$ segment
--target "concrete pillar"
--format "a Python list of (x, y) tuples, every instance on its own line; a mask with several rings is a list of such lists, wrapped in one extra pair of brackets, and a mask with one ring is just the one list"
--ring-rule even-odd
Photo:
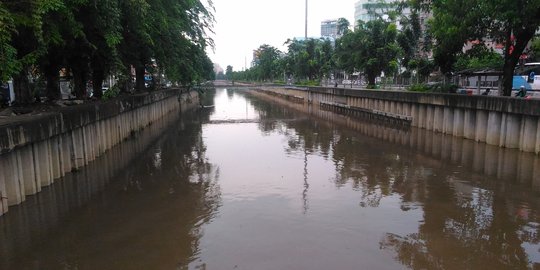
[(24, 190), (26, 195), (32, 195), (37, 193), (41, 191), (41, 186), (39, 182), (37, 182), (36, 177), (34, 161), (32, 146), (28, 146), (20, 149), (21, 150), (16, 151), (19, 159), (20, 159), (22, 168), (22, 181), (24, 185)]
[(453, 128), (451, 134), (458, 137), (463, 137), (465, 124), (464, 122), (465, 118), (464, 117), (464, 113), (463, 109), (456, 108), (454, 109)]
[(3, 160), (5, 159), (4, 155), (0, 155), (0, 216), (8, 212), (8, 204), (6, 186), (5, 182), (6, 182), (4, 174), (5, 173), (1, 173), (6, 170)]
[(504, 132), (505, 136), (504, 137), (504, 142), (502, 139), (500, 146), (502, 146), (508, 148), (519, 148), (520, 142), (521, 119), (518, 115), (512, 114), (504, 114), (506, 115), (505, 119), (506, 123), (505, 127), (506, 129)]
[(421, 124), (420, 119), (421, 121), (420, 110), (420, 106), (422, 105), (416, 104), (410, 104), (410, 110), (412, 118), (412, 123), (410, 124), (414, 127), (416, 127), (420, 128)]
[[(489, 117), (489, 113), (486, 111), (481, 110), (477, 110), (476, 113), (476, 123), (475, 125), (476, 129), (475, 140), (481, 142), (486, 142), (487, 140), (488, 128)], [(496, 122), (497, 118), (493, 118), (491, 120)], [(498, 136), (495, 140), (493, 141), (498, 141)], [(496, 125), (500, 126), (500, 123)], [(497, 117), (497, 115), (493, 116)]]
[(20, 166), (17, 159), (16, 155), (12, 153), (8, 153), (7, 155), (3, 155), (1, 162), (3, 161), (3, 163), (0, 167), (3, 168), (2, 173), (4, 174), (4, 178), (7, 198), (8, 206), (16, 205), (21, 203), (25, 200), (25, 196), (24, 192), (25, 188), (21, 180)]
[(401, 103), (401, 114), (405, 115), (406, 116), (411, 116), (411, 114), (410, 110), (411, 104), (407, 103)]
[(425, 129), (429, 130), (433, 130), (434, 116), (434, 107), (430, 105), (426, 105), (425, 122)]
[(54, 183), (53, 170), (53, 166), (52, 149), (51, 140), (49, 139), (47, 140), (45, 140), (47, 155), (48, 174), (50, 184)]
[(42, 141), (34, 143), (34, 160), (36, 171), (36, 177), (39, 181), (41, 187), (48, 186), (53, 182), (51, 173), (51, 169), (50, 154), (49, 145), (47, 141)]
[(467, 139), (475, 140), (476, 136), (476, 111), (469, 109), (465, 109), (464, 112), (464, 121), (463, 119), (464, 124), (463, 137)]
[(445, 134), (451, 134), (453, 133), (454, 123), (454, 113), (452, 108), (448, 107), (444, 107), (443, 114), (443, 128), (442, 132)]
[(73, 154), (74, 155), (72, 147), (72, 143), (71, 132), (68, 132), (61, 135), (62, 139), (61, 143), (62, 155), (62, 166), (63, 174), (70, 172), (75, 166), (75, 164), (73, 164), (74, 158)]
[(443, 132), (444, 117), (443, 108), (440, 106), (435, 106), (434, 110), (433, 129), (436, 132)]
[[(432, 110), (428, 110), (429, 105), (419, 105), (419, 127), (428, 130), (433, 129), (431, 124), (430, 128), (431, 127), (430, 129), (428, 129), (428, 122), (432, 121), (433, 112)], [(431, 117), (430, 119), (428, 116), (428, 112), (430, 113)]]
[(50, 143), (49, 142), (51, 152), (50, 153), (52, 171), (51, 169), (51, 175), (52, 179), (57, 179), (61, 177), (62, 175), (60, 165), (61, 167), (61, 160), (60, 162), (61, 157), (60, 152), (61, 151), (60, 140), (58, 136), (49, 139)]
[(73, 165), (72, 169), (76, 169), (80, 168), (85, 165), (84, 164), (84, 145), (83, 141), (82, 130), (81, 128), (77, 128), (71, 132), (72, 138), (72, 145), (71, 147), (73, 155), (72, 156), (73, 158), (72, 163), (74, 166)]

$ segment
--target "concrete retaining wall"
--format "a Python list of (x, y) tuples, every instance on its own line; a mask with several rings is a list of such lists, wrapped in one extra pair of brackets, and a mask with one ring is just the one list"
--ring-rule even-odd
[(112, 101), (61, 108), (53, 112), (49, 112), (39, 115), (13, 117), (8, 119), (0, 120), (0, 216), (8, 211), (8, 207), (19, 204), (25, 201), (27, 196), (40, 192), (42, 188), (49, 186), (63, 177), (69, 172), (85, 166), (114, 146), (130, 136), (133, 132), (141, 129), (171, 112), (191, 103), (195, 104), (198, 97), (196, 92), (182, 94), (178, 88), (124, 97)]
[(440, 133), (464, 138), (505, 148), (515, 148), (525, 152), (540, 153), (540, 100), (534, 99), (522, 99), (511, 97), (473, 96), (453, 94), (443, 94), (344, 89), (334, 88), (286, 88), (268, 87), (259, 89), (281, 95), (288, 96), (304, 100), (304, 102), (318, 106), (322, 104), (332, 104), (355, 107), (361, 109), (388, 113), (404, 119), (411, 119), (411, 126)]
[[(521, 183), (527, 185), (535, 191), (540, 191), (540, 155), (496, 146), (452, 136), (417, 128), (402, 128), (374, 123), (349, 117), (343, 117), (333, 112), (319, 109), (306, 103), (291, 102), (291, 100), (284, 100), (258, 92), (251, 92), (256, 96), (269, 99), (281, 105), (310, 115), (317, 119), (321, 119), (330, 128), (336, 124), (347, 127), (363, 135), (411, 149), (434, 159), (424, 159), (425, 162), (438, 162), (447, 166), (461, 166), (469, 169), (480, 176), (490, 176), (496, 179), (512, 180), (506, 183)], [(474, 179), (478, 175), (471, 175)]]

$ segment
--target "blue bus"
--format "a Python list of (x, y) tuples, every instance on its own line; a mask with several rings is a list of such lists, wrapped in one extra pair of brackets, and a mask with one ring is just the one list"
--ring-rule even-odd
[(536, 62), (534, 63), (529, 63), (525, 64), (521, 67), (517, 67), (513, 79), (513, 90), (519, 90), (522, 85), (527, 91), (540, 91), (540, 62)]

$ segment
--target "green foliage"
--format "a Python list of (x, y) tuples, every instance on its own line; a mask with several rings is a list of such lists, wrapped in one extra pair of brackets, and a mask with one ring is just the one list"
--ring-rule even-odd
[(431, 89), (425, 84), (414, 84), (410, 86), (409, 87), (407, 90), (413, 92), (427, 92)]
[(259, 81), (273, 80), (278, 75), (279, 71), (279, 66), (278, 61), (280, 57), (281, 53), (278, 49), (272, 46), (266, 44), (262, 44), (256, 51), (257, 57), (254, 61), (254, 71)]
[(436, 84), (429, 85), (429, 91), (435, 93), (456, 93), (458, 89), (458, 86), (454, 84), (434, 83)]
[(329, 40), (321, 39), (315, 39), (299, 40), (293, 39), (286, 42), (288, 46), (288, 52), (283, 63), (284, 68), (283, 69), (286, 74), (291, 75), (297, 78), (312, 80), (317, 79), (321, 79), (328, 76), (335, 69), (334, 52), (331, 42)]
[[(24, 82), (30, 73), (34, 76), (44, 76), (47, 83), (47, 91), (59, 91), (56, 83), (50, 83), (58, 80), (58, 72), (62, 67), (73, 74), (76, 92), (82, 98), (87, 79), (92, 79), (95, 87), (99, 89), (104, 77), (110, 74), (123, 75), (131, 74), (131, 66), (139, 70), (153, 70), (155, 78), (161, 78), (161, 73), (167, 75), (169, 80), (187, 85), (213, 78), (213, 66), (205, 51), (208, 46), (213, 46), (213, 40), (206, 35), (213, 25), (213, 7), (211, 3), (203, 3), (199, 0), (180, 1), (176, 0), (101, 0), (97, 1), (79, 0), (30, 0), (26, 1), (1, 1), (0, 8), (0, 79), (5, 80), (12, 77), (18, 82), (15, 86), (19, 101), (25, 101), (24, 94), (31, 97), (30, 90)], [(137, 78), (139, 87), (143, 82), (141, 78)], [(130, 82), (131, 78), (125, 78), (125, 82)]]
[(467, 69), (472, 69), (489, 68), (497, 70), (501, 70), (504, 64), (504, 59), (501, 55), (486, 47), (483, 44), (475, 45), (475, 46), (463, 54), (459, 54), (456, 62), (453, 69), (459, 71)]
[(0, 81), (6, 81), (14, 74), (19, 73), (21, 66), (16, 57), (17, 51), (11, 43), (11, 36), (15, 31), (15, 24), (14, 19), (10, 13), (6, 8), (3, 3), (0, 3), (0, 63), (2, 63), (0, 66)]
[(361, 70), (367, 77), (369, 85), (374, 85), (376, 77), (380, 76), (381, 72), (385, 71), (389, 73), (394, 73), (397, 69), (397, 64), (396, 59), (400, 51), (400, 49), (396, 41), (398, 31), (395, 24), (381, 19), (377, 19), (365, 23), (360, 21), (355, 31), (347, 34), (338, 40), (336, 46), (336, 53), (339, 65), (346, 71), (351, 73), (355, 70)]
[(304, 81), (300, 81), (296, 83), (296, 85), (303, 86), (318, 86), (320, 85), (319, 81), (313, 80), (306, 80)]
[(487, 39), (505, 44), (503, 68), (503, 91), (506, 96), (511, 95), (513, 74), (520, 57), (537, 30), (540, 26), (540, 0), (525, 0), (517, 2), (512, 0), (416, 0), (422, 4), (429, 6), (432, 10), (433, 18), (430, 23), (430, 28), (436, 43), (434, 50), (434, 57), (437, 64), (445, 74), (449, 74), (452, 70), (459, 54), (467, 41)]
[(440, 83), (426, 84), (420, 83), (422, 84), (414, 84), (410, 86), (407, 90), (413, 92), (422, 92), (441, 93), (456, 93), (458, 86), (453, 84), (446, 84)]
[(531, 52), (533, 61), (540, 61), (540, 37), (538, 36), (534, 38), (531, 45)]
[(104, 92), (102, 99), (105, 100), (109, 100), (113, 98), (118, 96), (120, 93), (120, 88), (116, 85)]
[(350, 30), (350, 22), (345, 18), (339, 18), (337, 21), (337, 32), (338, 36), (341, 36), (349, 32)]
[(232, 80), (233, 78), (233, 67), (229, 65), (226, 67), (226, 71), (225, 76), (228, 80)]

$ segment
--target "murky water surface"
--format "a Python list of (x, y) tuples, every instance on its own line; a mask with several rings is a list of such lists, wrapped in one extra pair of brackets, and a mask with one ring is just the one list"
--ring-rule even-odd
[(523, 269), (540, 267), (539, 235), (540, 161), (536, 156), (415, 130), (399, 130), (313, 110), (301, 105), (272, 103), (240, 91), (220, 89), (206, 94), (205, 109), (154, 125), (81, 171), (73, 173), (21, 206), (10, 208), (10, 212), (0, 219), (0, 269), (351, 269)]

